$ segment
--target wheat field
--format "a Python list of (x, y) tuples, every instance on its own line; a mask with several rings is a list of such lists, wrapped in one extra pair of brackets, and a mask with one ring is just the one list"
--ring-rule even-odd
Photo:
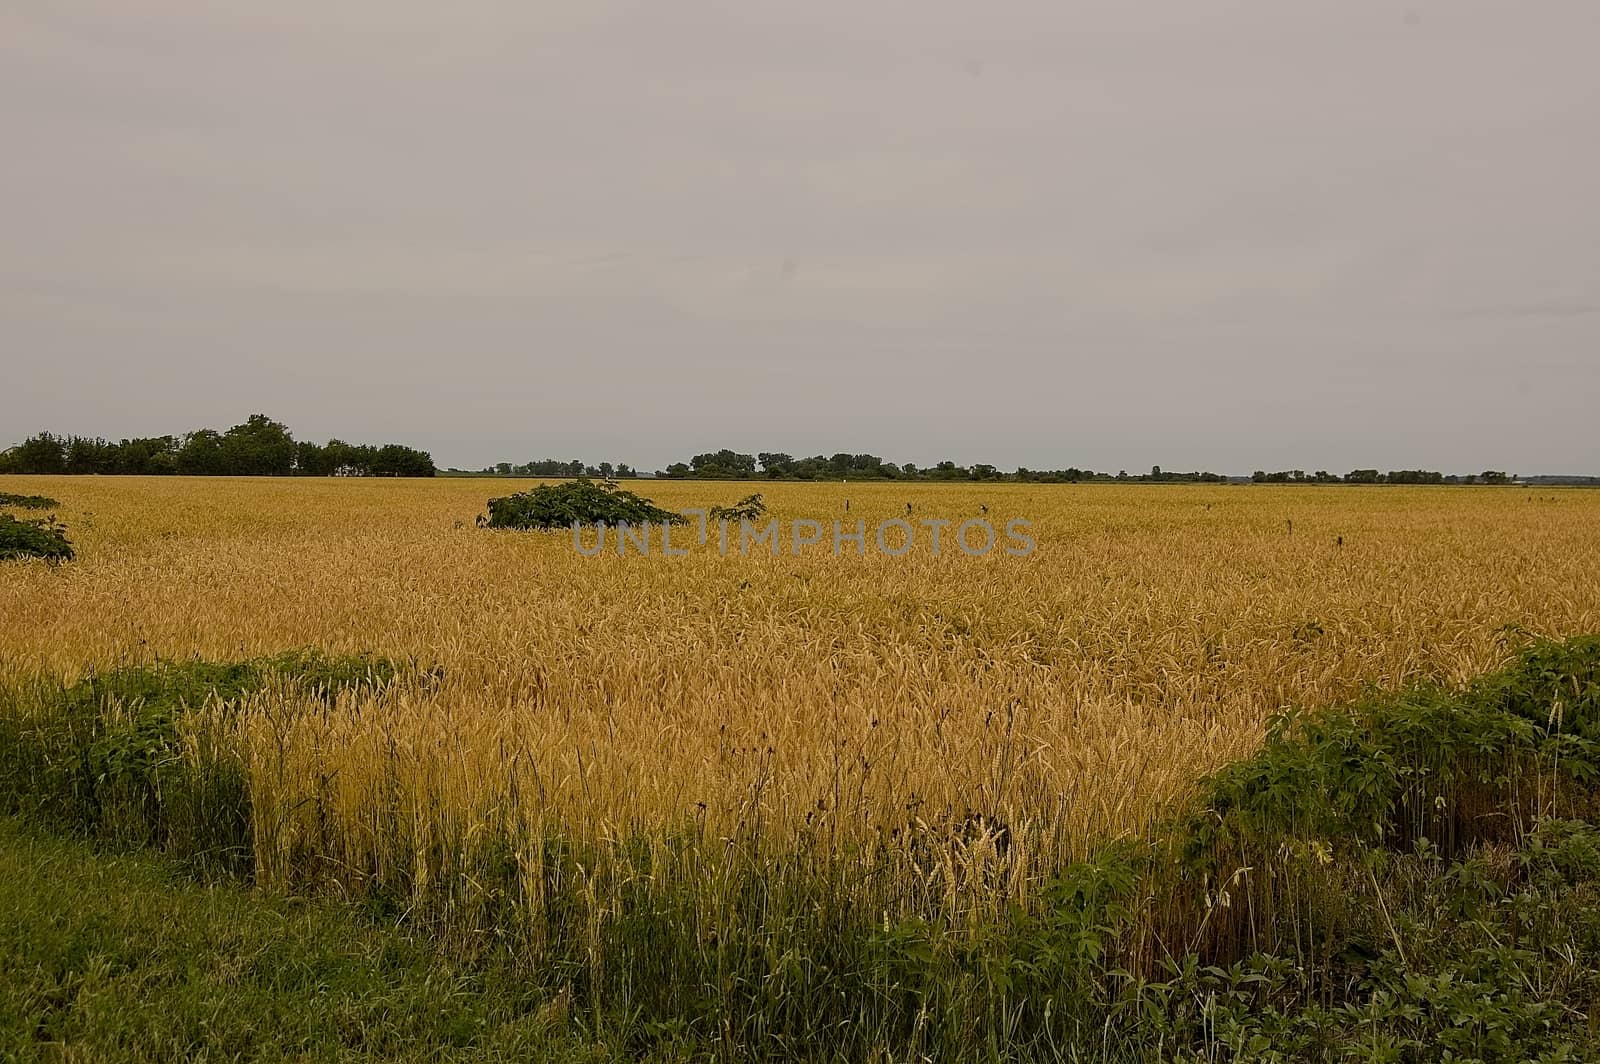
[[(475, 479), (415, 481), (14, 478), (0, 487), (58, 496), (80, 558), (67, 566), (12, 562), (0, 572), (0, 648), (6, 677), (63, 676), (158, 659), (234, 659), (301, 647), (381, 654), (419, 665), (420, 680), (346, 699), (331, 711), (290, 712), (293, 692), (268, 692), (229, 724), (227, 741), (251, 767), (260, 878), (287, 877), (311, 830), (304, 811), (315, 791), (319, 842), (340, 866), (366, 870), (471, 843), (516, 810), (517, 825), (595, 841), (679, 833), (827, 851), (973, 821), (1005, 838), (1005, 875), (983, 879), (988, 895), (1023, 895), (1038, 876), (1106, 840), (1138, 832), (1207, 771), (1250, 752), (1275, 710), (1337, 701), (1370, 684), (1465, 680), (1505, 659), (1508, 631), (1558, 636), (1600, 628), (1600, 493), (1519, 489), (827, 484), (759, 484), (778, 519), (877, 520), (901, 515), (1030, 520), (1038, 548), (1028, 557), (931, 555), (924, 541), (906, 556), (719, 554), (713, 541), (683, 557), (579, 556), (569, 534), (487, 531), (473, 524), (486, 499), (526, 485)], [(717, 482), (643, 482), (640, 490), (671, 509), (730, 503), (755, 487)], [(944, 903), (983, 908), (988, 902), (949, 877)], [(403, 857), (382, 856), (397, 832), (408, 838)]]

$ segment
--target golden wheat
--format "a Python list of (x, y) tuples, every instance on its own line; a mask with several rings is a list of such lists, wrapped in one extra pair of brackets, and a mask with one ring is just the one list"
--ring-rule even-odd
[[(478, 479), (424, 481), (13, 478), (0, 487), (59, 496), (80, 560), (58, 568), (20, 562), (0, 566), (0, 656), (8, 673), (74, 673), (157, 657), (237, 658), (309, 645), (333, 652), (372, 651), (441, 668), (441, 676), (310, 713), (286, 691), (264, 692), (230, 733), (251, 770), (264, 878), (306, 842), (305, 797), (318, 788), (340, 828), (334, 860), (373, 875), (393, 832), (411, 837), (410, 856), (516, 817), (601, 840), (692, 826), (715, 837), (755, 823), (760, 838), (836, 847), (877, 839), (908, 839), (977, 810), (984, 818), (967, 849), (982, 851), (1004, 827), (1009, 872), (990, 893), (1018, 894), (1033, 874), (1110, 837), (1137, 831), (1203, 773), (1252, 749), (1274, 710), (1343, 699), (1364, 684), (1465, 679), (1503, 660), (1508, 625), (1557, 636), (1600, 628), (1600, 492), (1493, 489), (831, 484), (761, 486), (776, 517), (876, 522), (914, 507), (918, 516), (1028, 518), (1039, 546), (1030, 557), (907, 554), (719, 555), (713, 543), (682, 557), (579, 557), (568, 534), (493, 532), (473, 527), (486, 498), (523, 485)], [(663, 482), (642, 489), (668, 508), (732, 503), (749, 485)], [(927, 876), (959, 908), (961, 875)]]

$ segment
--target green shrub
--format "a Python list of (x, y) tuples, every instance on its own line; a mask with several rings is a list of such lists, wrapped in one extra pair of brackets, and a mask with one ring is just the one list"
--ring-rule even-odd
[(0, 492), (0, 507), (12, 507), (24, 509), (40, 510), (58, 508), (61, 504), (55, 499), (47, 496), (37, 495), (22, 495)]
[(731, 507), (712, 507), (709, 512), (710, 518), (716, 520), (757, 520), (768, 512), (760, 492), (746, 497)]
[(683, 524), (686, 520), (681, 514), (661, 508), (632, 492), (596, 484), (585, 477), (567, 483), (539, 485), (529, 491), (488, 500), (488, 518), (479, 521), (488, 527), (525, 530), (570, 528), (574, 525), (608, 524), (613, 526), (624, 523), (634, 526), (649, 524)]
[(53, 562), (70, 561), (75, 556), (64, 526), (52, 518), (33, 520), (20, 520), (5, 514), (0, 514), (0, 560), (8, 560), (35, 557)]
[(1600, 741), (1600, 637), (1582, 637), (1560, 642), (1539, 642), (1526, 652), (1518, 667), (1486, 678), (1478, 686), (1480, 693), (1537, 728), (1552, 733), (1566, 732), (1588, 741)]

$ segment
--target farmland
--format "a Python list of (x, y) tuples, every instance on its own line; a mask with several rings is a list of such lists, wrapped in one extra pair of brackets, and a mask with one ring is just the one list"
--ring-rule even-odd
[[(1504, 665), (1531, 640), (1600, 632), (1600, 493), (1497, 488), (642, 483), (634, 487), (669, 509), (726, 505), (760, 489), (776, 518), (875, 523), (892, 517), (1027, 519), (1038, 548), (1026, 556), (874, 552), (724, 553), (686, 537), (687, 557), (579, 555), (569, 534), (490, 531), (474, 525), (487, 497), (523, 486), (518, 482), (9, 477), (0, 490), (54, 495), (78, 556), (71, 564), (9, 563), (0, 573), (0, 702), (16, 728), (48, 719), (49, 692), (131, 670), (272, 659), (293, 651), (385, 664), (335, 691), (271, 674), (227, 702), (201, 697), (178, 714), (158, 772), (196, 774), (210, 789), (180, 818), (153, 824), (160, 788), (103, 799), (90, 829), (109, 845), (154, 844), (185, 860), (229, 848), (228, 868), (263, 890), (357, 899), (425, 934), (452, 956), (528, 965), (597, 1038), (649, 1019), (658, 1044), (720, 1045), (722, 1053), (824, 1037), (808, 1025), (840, 969), (860, 928), (930, 928), (970, 943), (1013, 914), (1047, 907), (1063, 870), (1188, 809), (1205, 777), (1257, 754), (1272, 716), (1289, 707), (1323, 707), (1424, 683), (1451, 692)], [(886, 1000), (855, 1015), (879, 1030), (833, 1032), (841, 1054), (901, 1044), (938, 1048), (1009, 1021), (968, 1016), (972, 1030), (932, 1033), (928, 1002), (900, 1005), (891, 962), (871, 974)], [(114, 723), (140, 720), (132, 703), (109, 708)]]

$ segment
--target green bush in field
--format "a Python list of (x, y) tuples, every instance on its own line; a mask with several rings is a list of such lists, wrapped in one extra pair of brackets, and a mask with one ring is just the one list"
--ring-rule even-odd
[(755, 520), (766, 515), (768, 509), (760, 492), (745, 497), (732, 506), (725, 507), (719, 506), (710, 509), (709, 517), (714, 520)]
[(20, 520), (6, 514), (0, 514), (0, 560), (6, 560), (35, 557), (53, 562), (70, 561), (75, 555), (66, 534), (66, 528), (53, 518), (34, 520)]
[(0, 507), (12, 507), (24, 509), (40, 510), (58, 508), (60, 504), (56, 499), (47, 496), (37, 495), (23, 495), (0, 492)]
[(682, 524), (687, 521), (681, 514), (661, 508), (632, 492), (597, 484), (584, 477), (565, 483), (540, 485), (528, 491), (488, 500), (488, 517), (479, 521), (487, 527), (526, 530), (544, 530), (570, 528), (574, 525), (611, 525)]

